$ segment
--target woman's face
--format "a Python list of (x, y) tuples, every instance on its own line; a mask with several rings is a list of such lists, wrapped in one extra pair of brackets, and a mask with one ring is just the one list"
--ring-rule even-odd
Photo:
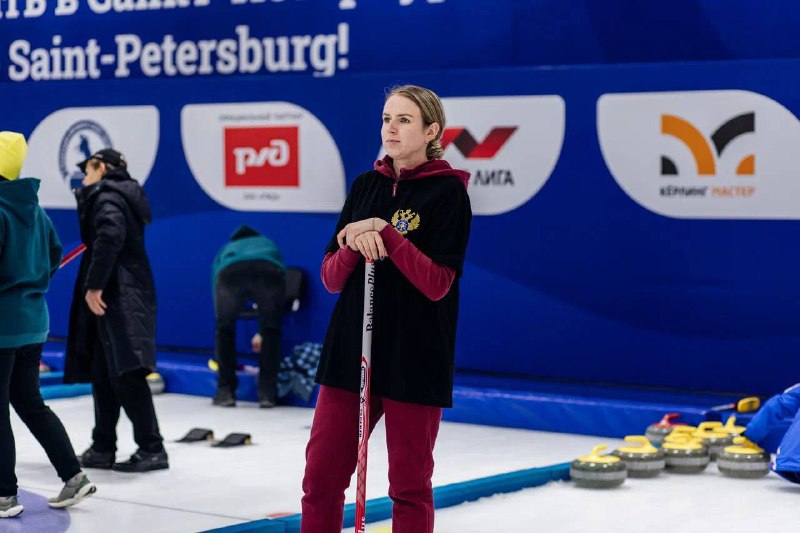
[(383, 122), (381, 132), (383, 146), (389, 156), (396, 161), (423, 162), (427, 160), (426, 151), (426, 142), (434, 138), (438, 129), (438, 125), (425, 126), (419, 107), (411, 100), (400, 95), (393, 95), (385, 102), (382, 118)]
[(105, 165), (98, 161), (93, 159), (88, 162), (86, 166), (86, 176), (83, 180), (82, 183), (84, 187), (89, 186), (100, 181), (102, 177), (105, 170)]

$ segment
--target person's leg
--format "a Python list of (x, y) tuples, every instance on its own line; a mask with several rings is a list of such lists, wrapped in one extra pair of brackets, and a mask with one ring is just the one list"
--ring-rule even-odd
[(258, 306), (259, 320), (259, 331), (262, 337), (258, 386), (259, 401), (263, 407), (275, 406), (277, 399), (277, 377), (281, 359), (281, 322), (283, 311), (285, 289), (286, 285), (285, 274), (279, 267), (265, 262), (255, 278), (256, 283), (251, 287), (252, 298)]
[(15, 442), (10, 421), (9, 407), (10, 403), (10, 385), (15, 359), (15, 349), (0, 349), (0, 499), (15, 496), (17, 492), (17, 479), (15, 475)]
[(434, 522), (434, 508), (432, 484), (431, 480), (434, 468), (433, 451), (437, 436), (442, 413), (442, 408), (395, 401), (384, 399), (386, 433), (389, 462), (389, 495), (393, 502), (393, 515), (392, 532), (397, 533), (432, 533)]
[[(339, 533), (342, 528), (345, 493), (357, 464), (359, 403), (359, 395), (336, 388), (321, 386), (313, 421), (310, 438), (306, 450), (306, 466), (302, 486), (304, 494), (302, 501), (301, 533)], [(380, 398), (372, 398), (370, 404), (370, 434), (383, 413)]]
[(113, 456), (117, 448), (117, 438), (116, 427), (119, 419), (121, 406), (113, 388), (110, 377), (106, 356), (102, 349), (102, 344), (98, 341), (92, 361), (92, 389), (94, 402), (95, 426), (92, 435), (93, 443), (91, 449), (102, 454), (111, 454), (111, 462), (113, 462)]
[(231, 271), (226, 267), (218, 276), (215, 297), (215, 315), (216, 319), (215, 338), (215, 350), (218, 364), (217, 393), (214, 403), (218, 405), (229, 406), (235, 405), (235, 395), (238, 384), (236, 373), (236, 345), (235, 341), (236, 327), (236, 321), (239, 313), (244, 305), (244, 298), (241, 293), (240, 280), (231, 275)]
[(140, 369), (117, 376), (112, 376), (111, 381), (118, 398), (133, 426), (134, 438), (139, 448), (127, 461), (114, 463), (113, 470), (122, 472), (137, 473), (169, 468), (168, 456), (163, 446), (163, 439), (160, 433), (151, 392), (146, 380), (147, 369)]
[(45, 404), (40, 393), (39, 384), (39, 364), (41, 360), (42, 344), (22, 346), (17, 350), (10, 388), (10, 402), (19, 416), (46, 452), (50, 461), (62, 481), (66, 482), (78, 474), (81, 469), (69, 438), (61, 421)]
[(121, 404), (133, 426), (134, 439), (140, 450), (151, 453), (164, 452), (163, 441), (159, 428), (151, 391), (146, 381), (147, 369), (141, 369), (122, 374), (111, 378), (112, 385)]

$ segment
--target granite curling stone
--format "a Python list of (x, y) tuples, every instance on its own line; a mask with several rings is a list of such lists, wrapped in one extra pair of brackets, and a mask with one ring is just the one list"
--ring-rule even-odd
[(573, 461), (570, 468), (570, 476), (577, 486), (585, 488), (613, 488), (623, 484), (627, 476), (627, 469), (624, 461), (612, 455), (600, 455), (599, 452), (607, 448), (604, 444), (594, 447), (589, 455), (580, 457)]
[(664, 470), (666, 465), (664, 452), (654, 447), (646, 436), (626, 436), (624, 442), (638, 445), (617, 448), (612, 454), (621, 459), (625, 462), (627, 468), (628, 476), (632, 478), (648, 478), (656, 476)]
[(739, 436), (734, 439), (734, 444), (726, 447), (718, 456), (717, 460), (719, 472), (727, 476), (739, 478), (757, 478), (765, 476), (769, 473), (771, 457), (769, 453), (744, 437)]

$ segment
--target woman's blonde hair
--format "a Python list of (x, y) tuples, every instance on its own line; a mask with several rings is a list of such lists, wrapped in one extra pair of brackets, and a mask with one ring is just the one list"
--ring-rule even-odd
[(426, 156), (430, 159), (438, 159), (442, 157), (444, 151), (441, 142), (441, 138), (445, 127), (446, 119), (442, 103), (437, 94), (430, 90), (422, 87), (411, 85), (405, 85), (392, 87), (387, 93), (386, 100), (395, 95), (400, 95), (410, 100), (416, 104), (421, 111), (423, 121), (426, 127), (434, 123), (439, 124), (439, 130), (435, 137), (427, 144), (426, 151)]

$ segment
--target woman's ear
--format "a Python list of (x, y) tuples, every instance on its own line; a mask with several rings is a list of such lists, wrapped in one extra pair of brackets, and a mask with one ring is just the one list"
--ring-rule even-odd
[(436, 138), (440, 130), (440, 126), (438, 123), (434, 122), (428, 127), (428, 131), (427, 133), (430, 137), (431, 141)]

